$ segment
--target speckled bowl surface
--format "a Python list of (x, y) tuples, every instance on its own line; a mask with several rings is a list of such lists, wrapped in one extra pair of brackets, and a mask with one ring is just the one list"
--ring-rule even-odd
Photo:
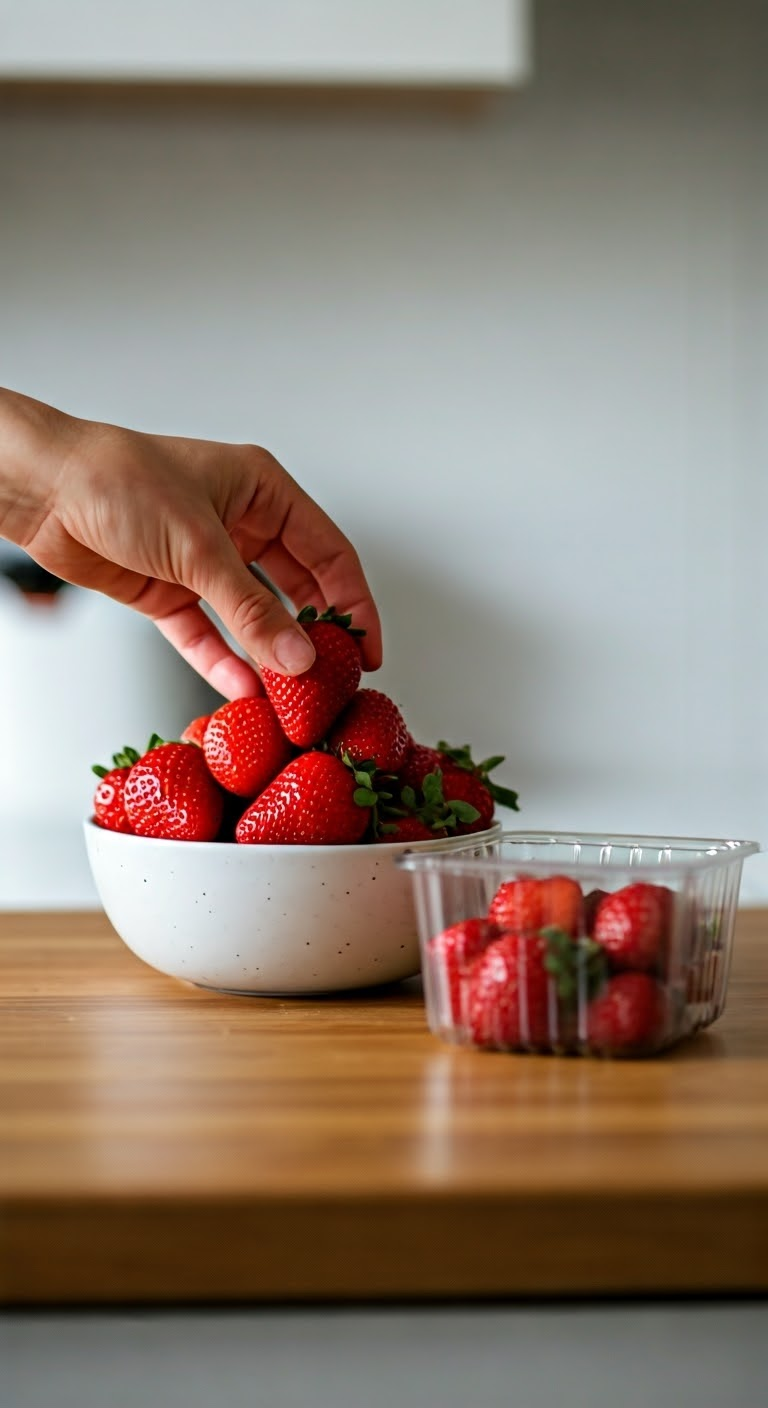
[(418, 973), (420, 957), (410, 877), (397, 869), (393, 858), (407, 850), (466, 850), (482, 853), (500, 836), (501, 826), (473, 835), (426, 842), (344, 846), (264, 846), (158, 840), (106, 831), (90, 820), (85, 823), (86, 848), (94, 881), (106, 914), (123, 941), (142, 961), (170, 976), (220, 990), (264, 995), (321, 993), (387, 983)]

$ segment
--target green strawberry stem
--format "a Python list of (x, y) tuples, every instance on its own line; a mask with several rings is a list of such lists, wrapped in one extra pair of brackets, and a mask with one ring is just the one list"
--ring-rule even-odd
[(309, 605), (301, 609), (296, 618), (299, 624), (308, 624), (315, 621), (321, 621), (330, 622), (347, 630), (354, 636), (362, 636), (366, 634), (364, 629), (351, 626), (351, 614), (339, 614), (333, 605), (319, 615), (315, 606)]
[(93, 765), (92, 770), (98, 777), (102, 778), (107, 776), (108, 772), (118, 768), (131, 767), (139, 760), (140, 756), (139, 752), (130, 746), (126, 745), (121, 752), (117, 752), (112, 755), (112, 767), (109, 769), (101, 765)]
[(575, 1004), (582, 989), (586, 988), (587, 997), (590, 1001), (604, 984), (607, 977), (607, 960), (602, 945), (589, 938), (574, 939), (567, 932), (556, 926), (546, 926), (539, 931), (546, 944), (545, 968), (556, 980), (556, 990), (559, 998), (566, 1003)]
[(419, 802), (415, 789), (409, 785), (402, 788), (400, 795), (400, 806), (385, 805), (382, 809), (386, 816), (401, 816), (414, 815), (427, 827), (439, 833), (448, 830), (455, 830), (459, 823), (470, 824), (477, 820), (481, 813), (471, 804), (459, 799), (446, 799), (444, 795), (442, 770), (436, 769), (423, 778), (421, 787), (423, 802)]

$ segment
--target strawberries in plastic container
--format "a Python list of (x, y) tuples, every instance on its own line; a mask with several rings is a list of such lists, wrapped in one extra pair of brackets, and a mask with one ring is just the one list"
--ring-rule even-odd
[(687, 909), (682, 898), (665, 885), (643, 880), (619, 886), (611, 892), (581, 884), (574, 874), (516, 875), (497, 884), (485, 912), (449, 925), (424, 944), (425, 983), (431, 1027), (449, 1040), (484, 1050), (624, 1056), (653, 1055), (682, 1033), (685, 1025), (685, 994), (678, 991), (670, 973), (670, 947), (677, 915), (679, 942), (685, 942)]

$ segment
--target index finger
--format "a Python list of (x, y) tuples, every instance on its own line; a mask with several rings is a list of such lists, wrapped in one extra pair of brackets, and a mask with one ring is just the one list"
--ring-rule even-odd
[(284, 469), (280, 478), (279, 529), (269, 546), (264, 540), (264, 526), (257, 503), (253, 505), (254, 516), (251, 523), (247, 512), (240, 526), (241, 532), (253, 532), (253, 541), (274, 558), (276, 544), (280, 544), (285, 553), (309, 573), (316, 583), (325, 605), (352, 616), (352, 624), (367, 632), (360, 640), (364, 668), (371, 670), (378, 669), (382, 662), (382, 635), (380, 617), (358, 555), (352, 544), (337, 525)]

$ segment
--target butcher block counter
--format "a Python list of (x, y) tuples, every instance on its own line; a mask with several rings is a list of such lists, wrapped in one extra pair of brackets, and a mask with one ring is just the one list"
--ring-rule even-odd
[(141, 964), (124, 948), (101, 913), (0, 913), (0, 1301), (5, 1304), (449, 1298), (764, 1291), (768, 1288), (768, 912), (745, 909), (739, 915), (729, 1005), (719, 1024), (659, 1060), (626, 1062), (476, 1053), (445, 1047), (426, 1029), (418, 979), (384, 990), (311, 1000), (228, 997), (166, 979)]

